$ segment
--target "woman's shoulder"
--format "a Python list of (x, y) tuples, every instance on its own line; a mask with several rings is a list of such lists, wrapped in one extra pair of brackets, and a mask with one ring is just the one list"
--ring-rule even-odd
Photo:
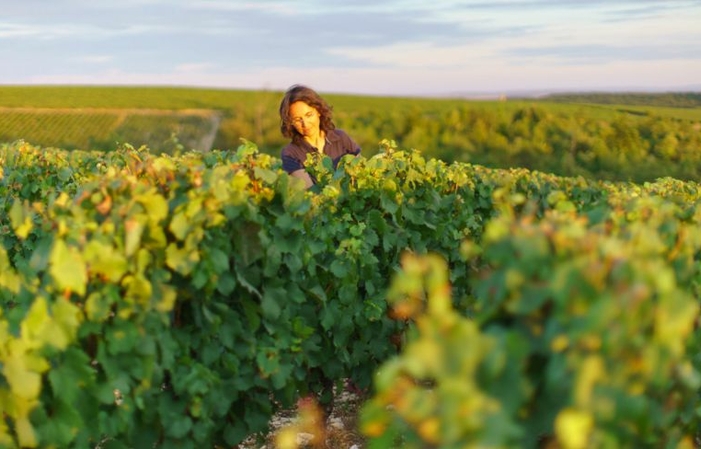
[(281, 152), (282, 155), (290, 155), (302, 152), (304, 152), (304, 149), (297, 143), (293, 141), (289, 141), (282, 149)]
[(356, 141), (348, 134), (344, 130), (340, 129), (335, 129), (328, 134), (330, 142), (332, 143), (332, 145), (343, 149), (347, 153), (356, 154), (360, 153), (360, 148)]
[(330, 138), (334, 138), (340, 140), (352, 140), (349, 134), (342, 129), (334, 128), (336, 129), (331, 130), (328, 134)]

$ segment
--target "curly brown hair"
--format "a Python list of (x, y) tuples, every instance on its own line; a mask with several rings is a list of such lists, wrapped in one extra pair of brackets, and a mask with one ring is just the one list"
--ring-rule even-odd
[(332, 119), (332, 108), (316, 91), (306, 86), (297, 84), (290, 87), (286, 92), (281, 102), (279, 110), (281, 121), (280, 129), (283, 136), (295, 140), (304, 138), (295, 128), (289, 114), (290, 106), (296, 102), (301, 101), (317, 110), (320, 116), (320, 129), (325, 132), (335, 129), (335, 125)]

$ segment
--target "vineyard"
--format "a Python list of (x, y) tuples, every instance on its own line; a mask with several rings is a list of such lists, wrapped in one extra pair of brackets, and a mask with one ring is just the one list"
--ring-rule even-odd
[(128, 144), (109, 152), (60, 150), (19, 142), (0, 146), (0, 414), (0, 447), (159, 448), (231, 447), (266, 427), (272, 414), (312, 392), (327, 403), (331, 388), (346, 379), (371, 392), (359, 418), (368, 448), (549, 447), (692, 448), (699, 437), (701, 372), (699, 318), (701, 291), (699, 184), (668, 178), (636, 184), (563, 177), (525, 169), (499, 169), (461, 162), (448, 163), (383, 140), (378, 154), (344, 159), (335, 171), (327, 159), (309, 160), (308, 168), (320, 182), (309, 192), (281, 171), (280, 161), (246, 141), (235, 150), (156, 155)]

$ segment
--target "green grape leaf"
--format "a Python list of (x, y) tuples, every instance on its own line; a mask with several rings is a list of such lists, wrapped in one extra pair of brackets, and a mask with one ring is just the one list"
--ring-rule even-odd
[(286, 299), (286, 290), (281, 287), (269, 287), (264, 290), (261, 302), (261, 309), (264, 316), (270, 319), (276, 319), (280, 316), (281, 310), (281, 304), (284, 304)]

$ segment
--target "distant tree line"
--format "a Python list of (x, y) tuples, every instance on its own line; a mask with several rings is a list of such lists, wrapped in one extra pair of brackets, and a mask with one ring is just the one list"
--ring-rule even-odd
[(692, 108), (701, 107), (701, 92), (680, 92), (658, 93), (574, 93), (552, 94), (543, 97), (543, 99), (555, 102), (578, 103), (627, 105), (640, 106), (665, 107)]

